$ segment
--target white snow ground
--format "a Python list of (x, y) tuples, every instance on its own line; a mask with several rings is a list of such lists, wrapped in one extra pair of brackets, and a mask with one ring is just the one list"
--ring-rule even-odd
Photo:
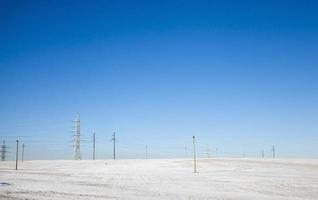
[(19, 200), (33, 199), (38, 200), (60, 200), (116, 199), (216, 199), (235, 199), (244, 200), (271, 199), (280, 200), (307, 199), (318, 200), (318, 160), (312, 159), (301, 160), (281, 159), (272, 160), (250, 159), (220, 159), (199, 159), (198, 164), (198, 173), (193, 173), (192, 160), (173, 159), (143, 160), (70, 161), (27, 161), (20, 165), (20, 170), (14, 171), (15, 163), (11, 161), (0, 162), (0, 199)]

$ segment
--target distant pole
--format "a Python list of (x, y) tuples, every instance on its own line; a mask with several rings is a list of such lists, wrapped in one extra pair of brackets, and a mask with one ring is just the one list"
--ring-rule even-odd
[(207, 147), (205, 150), (206, 158), (209, 158), (210, 156), (210, 149), (208, 144)]
[(193, 136), (193, 152), (194, 166), (194, 173), (198, 172), (197, 171), (196, 166), (196, 156), (195, 141), (195, 136)]
[(25, 146), (23, 142), (22, 149), (22, 164), (24, 160), (24, 150)]
[(261, 154), (262, 152), (262, 159), (264, 159), (264, 150), (262, 150)]
[(19, 141), (17, 139), (16, 141), (16, 165), (15, 170), (19, 169), (18, 168), (18, 145)]
[(94, 161), (95, 159), (95, 133), (93, 133), (93, 155), (92, 156)]
[(113, 140), (112, 138), (113, 144), (113, 158), (115, 161), (116, 157), (116, 153), (115, 149), (116, 151), (115, 143), (116, 139), (115, 132), (113, 134)]
[(275, 147), (273, 144), (272, 148), (272, 152), (273, 154), (272, 155), (274, 159), (276, 156)]
[(145, 148), (146, 150), (146, 159), (148, 159), (148, 148), (147, 144)]

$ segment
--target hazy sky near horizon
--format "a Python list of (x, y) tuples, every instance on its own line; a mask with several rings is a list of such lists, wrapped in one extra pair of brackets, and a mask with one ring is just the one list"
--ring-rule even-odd
[(113, 131), (117, 132), (119, 157), (144, 157), (145, 144), (149, 146), (149, 154), (153, 157), (164, 157), (185, 156), (184, 146), (191, 154), (191, 136), (197, 135), (199, 154), (204, 156), (204, 150), (209, 146), (212, 154), (217, 147), (219, 155), (258, 156), (263, 149), (269, 157), (271, 145), (276, 145), (279, 156), (298, 157), (318, 157), (318, 65), (318, 3), (314, 1), (33, 1), (1, 1), (0, 12), (0, 139), (5, 139), (11, 149), (10, 158), (14, 153), (14, 142), (17, 136), (26, 143), (27, 159), (72, 158), (72, 121), (78, 111), (81, 116), (82, 150), (83, 158), (91, 158), (91, 133), (97, 132), (97, 158), (110, 158), (112, 148), (110, 140)]

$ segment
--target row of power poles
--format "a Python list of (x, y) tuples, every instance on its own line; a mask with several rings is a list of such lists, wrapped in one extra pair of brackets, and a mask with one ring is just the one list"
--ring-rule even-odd
[[(80, 118), (79, 114), (77, 114), (74, 121), (75, 122), (74, 131), (74, 144), (75, 150), (74, 148), (75, 154), (74, 158), (75, 160), (79, 160), (81, 159), (80, 144)], [(113, 143), (113, 159), (116, 160), (116, 140), (117, 142), (116, 136), (116, 132), (113, 132), (113, 135), (111, 140)], [(196, 161), (195, 142), (195, 136), (193, 136), (193, 148), (194, 166), (194, 170), (196, 173)], [(93, 133), (93, 156), (92, 154), (93, 160), (95, 160), (96, 148), (96, 144), (95, 146), (96, 140), (95, 133)], [(146, 154), (145, 156), (147, 160), (148, 158), (148, 147), (146, 144), (145, 149)], [(273, 158), (275, 158), (275, 148), (273, 144), (272, 150), (273, 154)], [(207, 148), (206, 153), (208, 157), (210, 152), (209, 148)], [(187, 157), (187, 147), (184, 148), (185, 152), (185, 157)], [(264, 158), (264, 151), (262, 151), (262, 158)], [(23, 147), (24, 149), (24, 144)], [(217, 148), (216, 151), (217, 153)]]
[[(193, 136), (193, 161), (194, 173), (197, 173), (197, 167), (196, 152), (196, 145), (195, 136)], [(276, 158), (276, 150), (274, 145), (273, 145), (271, 150), (272, 152), (272, 158)], [(185, 156), (187, 156), (187, 147), (185, 147)], [(262, 158), (264, 158), (264, 151), (260, 152), (262, 153)]]
[[(74, 131), (74, 144), (75, 150), (74, 148), (75, 154), (74, 159), (77, 160), (81, 160), (80, 143), (80, 118), (79, 114), (77, 114), (74, 121), (75, 122)], [(117, 142), (116, 136), (116, 132), (113, 132), (113, 135), (111, 140), (113, 143), (113, 159), (116, 160), (116, 140)], [(194, 170), (196, 173), (196, 161), (195, 142), (195, 136), (193, 136), (193, 148), (194, 166)], [(95, 133), (93, 133), (93, 160), (95, 160), (96, 149), (96, 145), (95, 144), (96, 140)], [(145, 148), (146, 154), (146, 159), (148, 159), (148, 148), (147, 144)], [(275, 148), (274, 144), (272, 148), (273, 158), (275, 158)], [(210, 149), (208, 148), (207, 148), (206, 153), (209, 158)], [(185, 147), (185, 157), (187, 157), (187, 147)], [(264, 151), (262, 151), (262, 158), (264, 158)], [(23, 145), (23, 153), (24, 151), (24, 143)]]
[[(116, 132), (114, 132), (112, 136), (111, 142), (112, 140), (113, 144), (113, 160), (116, 160), (116, 140), (117, 142), (116, 136)], [(194, 168), (195, 173), (196, 171), (196, 151), (195, 147), (196, 145), (195, 140), (195, 136), (193, 136), (193, 150)], [(96, 140), (96, 136), (94, 132), (93, 135), (93, 156), (92, 154), (93, 160), (95, 160), (96, 148), (96, 144), (95, 146)], [(271, 150), (272, 152), (272, 157), (275, 158), (276, 156), (276, 150), (274, 145), (273, 145)], [(145, 148), (145, 158), (148, 159), (148, 145), (146, 145)], [(184, 149), (185, 151), (185, 157), (187, 157), (187, 147), (186, 145)], [(264, 158), (265, 156), (264, 151), (261, 152), (261, 157)], [(23, 143), (23, 147), (24, 149), (24, 145)], [(217, 152), (217, 149), (216, 150)]]
[[(193, 136), (193, 161), (194, 173), (197, 173), (197, 169), (196, 150), (196, 145), (195, 136)], [(113, 142), (113, 159), (116, 160), (116, 134), (114, 131), (112, 140)], [(15, 170), (18, 170), (18, 166), (19, 150), (19, 140), (16, 140), (16, 161)], [(93, 160), (95, 160), (95, 152), (96, 154), (95, 144), (96, 140), (95, 133), (93, 133)], [(3, 141), (2, 150), (1, 149), (2, 156), (2, 160), (6, 159), (5, 158), (5, 154), (6, 150), (5, 141)], [(22, 147), (22, 156), (21, 160), (23, 164), (24, 158), (24, 153), (25, 145), (23, 142)], [(274, 159), (276, 156), (275, 147), (273, 144), (272, 149), (272, 155)], [(146, 159), (148, 159), (148, 147), (146, 144)], [(264, 151), (262, 151), (262, 158), (264, 158)], [(186, 148), (185, 149), (186, 151)]]

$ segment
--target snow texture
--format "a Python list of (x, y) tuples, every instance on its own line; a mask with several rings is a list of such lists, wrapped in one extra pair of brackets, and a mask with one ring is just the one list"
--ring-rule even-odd
[(274, 160), (268, 159), (251, 159), (211, 158), (211, 159), (198, 159), (198, 173), (193, 173), (193, 164), (191, 159), (167, 159), (133, 160), (63, 161), (27, 161), (19, 164), (20, 170), (14, 170), (15, 162), (10, 161), (0, 162), (0, 200), (18, 200), (46, 200), (50, 199), (59, 200), (117, 199), (205, 199), (222, 200), (226, 199), (245, 200), (269, 199), (282, 200), (318, 200), (318, 160), (312, 159), (278, 159)]

